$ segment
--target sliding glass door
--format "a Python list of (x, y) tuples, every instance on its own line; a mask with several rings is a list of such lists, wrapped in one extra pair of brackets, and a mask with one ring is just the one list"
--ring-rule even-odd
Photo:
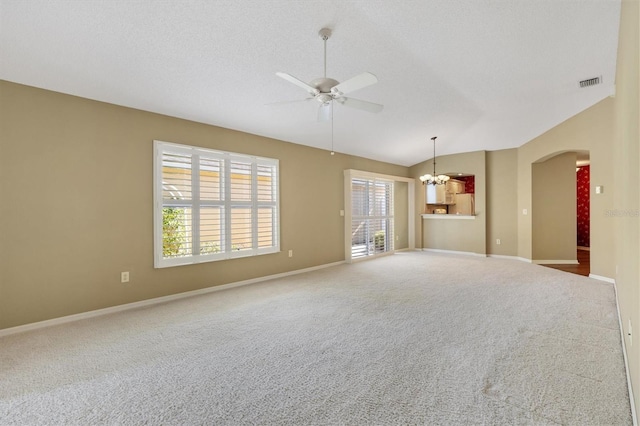
[(351, 182), (351, 258), (354, 259), (393, 251), (393, 225), (394, 221), (393, 214), (394, 209), (393, 196), (394, 181), (369, 178), (352, 177)]

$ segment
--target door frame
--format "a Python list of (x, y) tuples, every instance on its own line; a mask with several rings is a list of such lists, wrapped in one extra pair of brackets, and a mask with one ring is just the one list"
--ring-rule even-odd
[(412, 196), (415, 192), (415, 179), (397, 176), (375, 173), (352, 169), (346, 169), (344, 172), (344, 201), (345, 213), (344, 217), (345, 235), (345, 261), (349, 263), (353, 262), (351, 254), (351, 248), (352, 244), (351, 237), (352, 205), (352, 187), (351, 183), (353, 178), (378, 179), (396, 182), (404, 182), (408, 184), (407, 206), (408, 216), (408, 249), (411, 250), (415, 249), (415, 200)]

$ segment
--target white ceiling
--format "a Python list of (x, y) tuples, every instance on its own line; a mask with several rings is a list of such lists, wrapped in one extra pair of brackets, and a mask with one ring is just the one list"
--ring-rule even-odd
[[(337, 105), (334, 114), (334, 143), (336, 151), (408, 166), (432, 158), (431, 136), (438, 135), (437, 154), (500, 149), (519, 146), (613, 93), (620, 7), (620, 0), (176, 0), (0, 0), (0, 78), (15, 82), (135, 108), (142, 109), (324, 149), (331, 149), (331, 123), (316, 121), (318, 104), (314, 101), (279, 105), (264, 105), (273, 102), (306, 98), (305, 91), (275, 76), (275, 71), (287, 72), (307, 82), (323, 75), (323, 44), (317, 33), (324, 26), (334, 31), (327, 45), (327, 76), (344, 81), (366, 70), (378, 76), (379, 83), (351, 94), (356, 98), (384, 104), (384, 110), (377, 115)], [(578, 81), (601, 75), (603, 84), (580, 90)]]

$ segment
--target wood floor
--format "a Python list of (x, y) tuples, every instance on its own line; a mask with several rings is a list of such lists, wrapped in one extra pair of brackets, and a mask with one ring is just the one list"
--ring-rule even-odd
[(557, 265), (549, 264), (542, 265), (544, 266), (563, 271), (585, 276), (589, 276), (590, 272), (590, 251), (586, 250), (578, 249), (577, 252), (577, 259), (579, 264), (575, 265), (571, 265), (561, 264)]

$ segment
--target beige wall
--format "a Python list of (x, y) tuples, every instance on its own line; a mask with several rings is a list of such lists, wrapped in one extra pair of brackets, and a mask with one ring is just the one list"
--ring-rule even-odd
[[(407, 177), (408, 168), (339, 154), (332, 156), (325, 151), (230, 130), (0, 81), (0, 211), (0, 295), (0, 329), (116, 305), (315, 266), (344, 260), (344, 224), (339, 212), (343, 207), (343, 169), (355, 169)], [(281, 253), (254, 257), (161, 269), (153, 269), (152, 188), (152, 143), (154, 139), (280, 159), (281, 184)], [(131, 283), (120, 284), (121, 271), (130, 271)], [(295, 252), (291, 259), (286, 255), (289, 249)]]
[(416, 179), (416, 246), (426, 248), (469, 252), (481, 254), (486, 254), (486, 223), (487, 219), (486, 196), (486, 187), (485, 150), (467, 153), (436, 157), (437, 167), (437, 173), (463, 173), (475, 175), (475, 219), (422, 219), (420, 215), (425, 212), (425, 188), (417, 178), (422, 175), (433, 171), (433, 164), (432, 160), (415, 165), (410, 168), (410, 175)]
[[(509, 150), (491, 151), (486, 152), (486, 158), (487, 216), (487, 254), (506, 256), (517, 256), (517, 149), (507, 149)], [(497, 244), (496, 239), (500, 239), (501, 245)]]
[(407, 249), (409, 246), (409, 241), (408, 234), (409, 230), (408, 225), (408, 199), (409, 195), (408, 190), (408, 183), (396, 181), (394, 184), (394, 232), (395, 236), (394, 249), (397, 250)]
[(551, 263), (562, 263), (554, 261), (576, 261), (577, 227), (576, 206), (577, 202), (576, 187), (576, 153), (565, 153), (532, 165), (532, 208), (531, 212), (532, 222), (532, 252), (533, 260), (552, 261)]
[[(517, 188), (518, 206), (518, 256), (531, 260), (533, 255), (532, 192), (532, 164), (566, 152), (588, 151), (590, 155), (591, 191), (590, 209), (591, 217), (590, 229), (591, 245), (591, 273), (602, 277), (613, 278), (615, 273), (613, 246), (613, 223), (605, 214), (612, 204), (613, 196), (611, 177), (614, 169), (612, 154), (614, 112), (612, 98), (607, 98), (557, 126), (526, 144), (518, 148), (518, 184)], [(595, 194), (595, 185), (604, 185), (605, 191), (601, 194)], [(522, 213), (525, 208), (528, 214)]]
[[(635, 401), (636, 412), (640, 415), (640, 230), (640, 171), (640, 107), (639, 83), (640, 63), (640, 9), (638, 0), (623, 0), (622, 5), (616, 81), (617, 93), (613, 103), (615, 117), (614, 136), (612, 141), (614, 166), (614, 185), (608, 185), (613, 195), (612, 210), (621, 213), (607, 219), (614, 224), (615, 244), (612, 248), (615, 253), (616, 281), (618, 300)], [(632, 325), (633, 336), (629, 336), (629, 321)]]

